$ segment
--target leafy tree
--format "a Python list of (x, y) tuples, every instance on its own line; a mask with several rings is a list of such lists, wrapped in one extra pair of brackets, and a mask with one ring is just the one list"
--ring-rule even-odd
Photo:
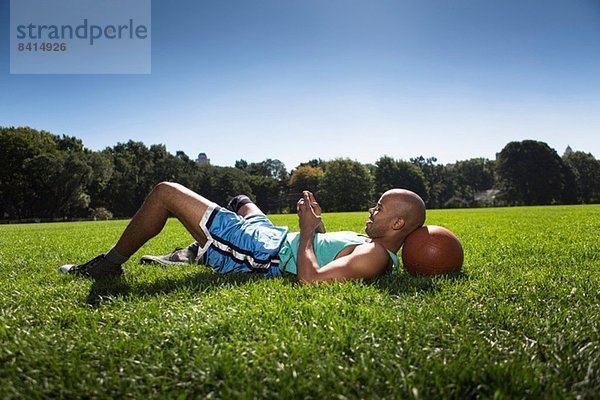
[(143, 202), (146, 196), (157, 182), (152, 178), (154, 159), (154, 155), (143, 143), (130, 140), (126, 143), (119, 143), (112, 148), (108, 149), (108, 153), (112, 156), (114, 169), (112, 177), (107, 190), (103, 195), (108, 196), (103, 200), (110, 205), (108, 209), (112, 211), (115, 216), (129, 216), (133, 215)]
[(1, 157), (0, 188), (1, 198), (0, 207), (8, 214), (18, 218), (53, 218), (73, 216), (86, 216), (89, 203), (89, 196), (85, 191), (90, 180), (92, 171), (87, 162), (87, 158), (80, 140), (66, 135), (61, 138), (47, 132), (26, 128), (1, 128), (0, 133), (0, 153)]
[(269, 159), (256, 163), (249, 163), (243, 159), (235, 162), (235, 167), (249, 174), (249, 183), (257, 197), (256, 203), (264, 211), (281, 210), (285, 200), (289, 175), (283, 162), (276, 159)]
[(411, 158), (410, 162), (417, 166), (423, 173), (425, 177), (427, 188), (428, 198), (424, 199), (428, 208), (442, 208), (454, 195), (455, 185), (454, 172), (451, 165), (445, 165), (437, 164), (437, 158), (433, 157), (426, 158), (421, 156), (415, 158)]
[(493, 164), (490, 160), (483, 158), (474, 158), (469, 160), (457, 161), (453, 166), (456, 182), (456, 186), (455, 193), (461, 197), (468, 199), (471, 204), (475, 204), (475, 197), (477, 193), (492, 188), (494, 183)]
[(307, 162), (302, 163), (297, 167), (301, 167), (306, 165), (310, 166), (314, 168), (319, 168), (324, 171), (326, 166), (327, 162), (319, 158), (318, 159), (314, 159), (310, 160)]
[(300, 197), (303, 190), (308, 190), (314, 193), (318, 200), (320, 197), (319, 188), (324, 176), (324, 173), (322, 169), (318, 167), (314, 167), (308, 164), (304, 164), (298, 167), (292, 174), (289, 181), (289, 186), (288, 205), (290, 210), (294, 210), (297, 202)]
[(57, 179), (51, 186), (54, 190), (54, 198), (58, 200), (56, 206), (52, 212), (54, 218), (60, 217), (64, 218), (73, 217), (85, 217), (89, 215), (90, 196), (87, 192), (87, 188), (93, 176), (93, 171), (87, 162), (88, 160), (87, 155), (82, 152), (61, 154), (60, 159), (61, 164), (57, 172)]
[(227, 204), (232, 197), (241, 194), (245, 194), (254, 200), (256, 199), (249, 183), (249, 175), (240, 169), (229, 167), (223, 167), (208, 165), (198, 165), (197, 172), (193, 185), (189, 187), (198, 193), (223, 206)]
[(252, 192), (255, 196), (254, 200), (258, 207), (264, 212), (280, 212), (281, 208), (280, 188), (276, 180), (270, 177), (254, 175), (249, 175), (247, 180)]
[(240, 160), (235, 161), (234, 167), (238, 169), (240, 169), (246, 172), (247, 172), (248, 164), (249, 163), (245, 160), (242, 159)]
[(193, 181), (192, 176), (195, 172), (196, 168), (196, 163), (192, 160), (182, 151), (177, 151), (175, 156), (167, 152), (166, 147), (162, 145), (153, 145), (149, 148), (152, 155), (152, 173), (150, 179), (154, 184), (165, 181), (177, 182), (189, 187)]
[(306, 164), (300, 166), (295, 170), (290, 178), (289, 183), (290, 191), (295, 197), (300, 196), (303, 190), (308, 190), (316, 194), (319, 190), (319, 186), (324, 176), (324, 172), (321, 168), (315, 167)]
[(256, 163), (249, 163), (243, 159), (235, 162), (235, 167), (244, 171), (251, 175), (271, 177), (279, 182), (280, 181), (284, 181), (288, 179), (288, 174), (284, 163), (276, 159), (269, 159)]
[(571, 168), (561, 159), (562, 189), (561, 204), (576, 204), (578, 201), (578, 192), (576, 180), (575, 171)]
[(57, 149), (62, 152), (70, 152), (68, 153), (76, 152), (80, 153), (84, 151), (84, 148), (82, 140), (71, 136), (64, 135), (59, 140), (57, 136)]
[(411, 190), (420, 195), (426, 201), (428, 197), (425, 176), (421, 170), (414, 164), (400, 160), (396, 160), (388, 156), (382, 156), (375, 164), (375, 191), (379, 194), (393, 188), (402, 188)]
[(321, 202), (324, 208), (328, 211), (347, 211), (364, 210), (372, 205), (373, 195), (373, 180), (366, 167), (359, 162), (348, 159), (336, 159), (327, 163), (324, 175), (319, 190)]
[(29, 178), (27, 191), (28, 195), (23, 204), (24, 209), (21, 215), (25, 217), (49, 218), (54, 216), (60, 200), (56, 195), (53, 185), (58, 179), (63, 168), (62, 161), (59, 153), (45, 153), (28, 158), (23, 161), (23, 168), (24, 172)]
[(93, 152), (87, 153), (87, 163), (90, 167), (92, 171), (92, 175), (86, 191), (90, 196), (90, 207), (94, 209), (100, 207), (105, 209), (109, 212), (106, 208), (109, 204), (105, 199), (107, 198), (103, 194), (107, 189), (113, 174), (114, 170), (112, 159), (109, 153), (105, 151), (101, 152)]
[(28, 127), (11, 128), (0, 128), (0, 210), (13, 218), (27, 218), (32, 216), (29, 206), (29, 202), (34, 190), (30, 177), (24, 167), (25, 161), (42, 154), (56, 152), (56, 137), (45, 131), (38, 131)]
[(109, 220), (113, 218), (113, 216), (111, 212), (105, 208), (103, 207), (98, 207), (93, 210), (91, 216), (94, 220)]
[(240, 194), (245, 194), (254, 199), (254, 195), (248, 182), (248, 175), (234, 168), (228, 167), (215, 167), (215, 173), (211, 178), (211, 199), (220, 204), (226, 205), (230, 199)]
[(600, 160), (597, 160), (591, 153), (587, 153), (580, 151), (576, 151), (563, 156), (563, 160), (573, 173), (575, 182), (577, 201), (581, 203), (595, 203), (600, 202)]
[(543, 142), (530, 140), (518, 142), (509, 142), (497, 156), (497, 171), (499, 187), (506, 192), (507, 198), (511, 200), (513, 204), (533, 205), (559, 203), (562, 198), (565, 185), (564, 178), (564, 166), (556, 151)]

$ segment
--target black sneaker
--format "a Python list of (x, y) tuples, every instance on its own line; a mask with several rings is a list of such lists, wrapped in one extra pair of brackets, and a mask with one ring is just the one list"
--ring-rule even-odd
[(152, 255), (145, 255), (139, 260), (143, 264), (150, 264), (173, 265), (180, 265), (195, 264), (199, 246), (198, 242), (194, 242), (185, 248), (176, 248), (172, 253), (165, 255), (160, 255), (156, 256)]
[(96, 279), (97, 278), (105, 278), (121, 276), (123, 272), (121, 265), (114, 264), (105, 259), (104, 254), (102, 254), (83, 264), (78, 265), (72, 264), (63, 265), (59, 269), (60, 273), (70, 274), (78, 276), (88, 277)]

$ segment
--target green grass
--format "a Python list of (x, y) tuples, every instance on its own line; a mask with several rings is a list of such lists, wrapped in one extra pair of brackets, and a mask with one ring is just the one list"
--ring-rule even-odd
[[(101, 283), (57, 274), (57, 267), (65, 262), (84, 261), (111, 247), (127, 221), (0, 226), (0, 398), (115, 397), (189, 398), (193, 397), (344, 398), (596, 398), (600, 392), (600, 206), (548, 207), (429, 211), (427, 223), (449, 227), (462, 239), (465, 250), (464, 275), (453, 278), (419, 278), (403, 273), (366, 282), (299, 287), (292, 278), (262, 279), (249, 275), (218, 276), (203, 266), (166, 267), (138, 265), (139, 257), (145, 253), (163, 253), (192, 240), (177, 221), (171, 220), (162, 234), (150, 242), (126, 264), (126, 278)], [(325, 214), (328, 230), (344, 229), (362, 231), (367, 213)], [(276, 215), (271, 220), (297, 230), (296, 217)]]

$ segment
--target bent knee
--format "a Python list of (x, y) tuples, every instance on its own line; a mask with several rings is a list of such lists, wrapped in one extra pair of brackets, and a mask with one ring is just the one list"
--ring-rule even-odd
[(172, 196), (176, 192), (180, 192), (183, 187), (182, 185), (172, 182), (164, 181), (155, 185), (151, 193), (157, 196), (162, 197), (167, 196)]

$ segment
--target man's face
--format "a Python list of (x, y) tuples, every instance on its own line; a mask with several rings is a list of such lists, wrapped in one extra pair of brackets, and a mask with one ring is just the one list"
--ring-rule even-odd
[(395, 217), (391, 208), (390, 201), (384, 193), (375, 206), (369, 209), (370, 216), (366, 223), (365, 231), (369, 237), (374, 238), (383, 236), (389, 228), (390, 220)]

